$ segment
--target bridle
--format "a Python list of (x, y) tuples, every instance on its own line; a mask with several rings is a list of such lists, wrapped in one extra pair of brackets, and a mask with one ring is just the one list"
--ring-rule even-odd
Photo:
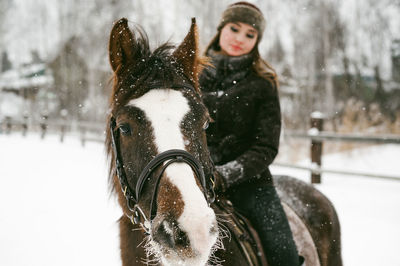
[[(150, 225), (156, 214), (156, 200), (160, 181), (164, 172), (168, 166), (174, 163), (185, 163), (189, 165), (193, 171), (201, 186), (206, 200), (209, 205), (215, 201), (214, 183), (214, 176), (209, 176), (210, 182), (206, 182), (206, 178), (204, 172), (203, 167), (199, 161), (195, 157), (185, 150), (175, 149), (168, 150), (159, 154), (146, 165), (139, 176), (135, 189), (134, 189), (129, 185), (127, 177), (123, 168), (123, 163), (119, 149), (119, 132), (116, 128), (116, 119), (112, 116), (110, 119), (111, 144), (114, 152), (116, 173), (121, 186), (122, 192), (126, 199), (128, 209), (133, 213), (130, 215), (126, 214), (135, 225), (141, 225), (144, 229), (146, 233), (150, 233)], [(161, 169), (159, 173), (155, 178), (156, 178), (151, 199), (149, 217), (148, 219), (139, 205), (144, 185), (149, 181), (151, 176), (160, 166)], [(182, 87), (181, 83), (178, 87)]]

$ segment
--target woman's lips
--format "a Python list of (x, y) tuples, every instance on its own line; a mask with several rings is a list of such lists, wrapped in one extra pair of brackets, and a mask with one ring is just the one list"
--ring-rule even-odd
[(237, 45), (231, 45), (232, 49), (236, 51), (239, 51), (243, 49), (239, 46)]

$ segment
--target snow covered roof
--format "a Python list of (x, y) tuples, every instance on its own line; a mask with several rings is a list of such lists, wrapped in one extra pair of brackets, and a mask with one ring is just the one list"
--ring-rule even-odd
[(17, 90), (30, 87), (44, 87), (53, 84), (54, 80), (52, 76), (46, 73), (46, 64), (33, 64), (31, 65), (23, 66), (17, 69), (12, 69), (0, 74), (0, 89), (12, 89)]

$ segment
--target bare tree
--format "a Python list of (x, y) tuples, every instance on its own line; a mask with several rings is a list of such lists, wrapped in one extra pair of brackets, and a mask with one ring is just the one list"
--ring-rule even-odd
[[(12, 1), (10, 0), (5, 0), (0, 2), (0, 60), (1, 58), (0, 62), (3, 62), (7, 60), (8, 60), (7, 54), (5, 50), (6, 45), (5, 45), (3, 37), (5, 33), (6, 29), (5, 28), (5, 22), (7, 13), (11, 5)], [(0, 72), (4, 71), (3, 64), (3, 63), (0, 66)]]

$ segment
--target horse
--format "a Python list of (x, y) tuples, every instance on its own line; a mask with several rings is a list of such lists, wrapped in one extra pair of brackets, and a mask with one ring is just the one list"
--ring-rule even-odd
[[(121, 259), (124, 266), (139, 265), (268, 265), (256, 234), (248, 222), (220, 192), (213, 164), (208, 150), (205, 131), (211, 120), (207, 109), (202, 101), (197, 76), (207, 61), (199, 55), (197, 26), (194, 18), (185, 39), (177, 47), (166, 43), (151, 52), (148, 39), (144, 31), (138, 28), (133, 31), (129, 28), (127, 19), (123, 18), (113, 24), (109, 41), (109, 59), (113, 74), (113, 85), (109, 102), (110, 107), (107, 121), (106, 144), (109, 161), (109, 179), (111, 190), (117, 197), (123, 213), (119, 221)], [(305, 256), (307, 265), (340, 266), (340, 228), (336, 213), (328, 199), (311, 186), (289, 177), (280, 177), (275, 180), (282, 199), (287, 199), (285, 206), (294, 236), (302, 240), (297, 242), (299, 253)]]

